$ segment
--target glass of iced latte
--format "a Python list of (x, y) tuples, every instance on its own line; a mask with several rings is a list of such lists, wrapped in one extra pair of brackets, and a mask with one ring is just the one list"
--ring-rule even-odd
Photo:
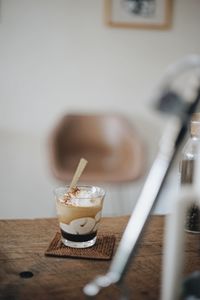
[(102, 209), (105, 192), (102, 188), (95, 186), (78, 186), (72, 190), (69, 189), (69, 185), (65, 187), (59, 187), (55, 189), (54, 193), (56, 201), (56, 205), (58, 217), (61, 233), (61, 238), (64, 245), (67, 246), (77, 248), (85, 248), (90, 247), (94, 245), (96, 241), (97, 232), (101, 216)]

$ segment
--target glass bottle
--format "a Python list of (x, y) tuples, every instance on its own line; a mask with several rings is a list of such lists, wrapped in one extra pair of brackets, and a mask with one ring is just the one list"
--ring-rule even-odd
[[(180, 177), (181, 185), (191, 184), (193, 183), (195, 160), (196, 162), (198, 156), (200, 156), (200, 113), (195, 113), (192, 117), (190, 127), (190, 136), (185, 145), (183, 149), (181, 161), (180, 166)], [(188, 210), (186, 217), (185, 229), (190, 232), (196, 233), (200, 233), (200, 210), (198, 206), (194, 204), (192, 204), (190, 208)]]

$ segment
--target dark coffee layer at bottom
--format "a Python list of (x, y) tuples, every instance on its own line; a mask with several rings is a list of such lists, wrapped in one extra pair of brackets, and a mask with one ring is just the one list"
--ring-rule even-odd
[(88, 234), (81, 234), (83, 235), (77, 234), (71, 234), (67, 233), (61, 229), (61, 233), (63, 237), (64, 238), (70, 241), (77, 242), (84, 242), (92, 240), (95, 236), (96, 237), (97, 232), (96, 231)]

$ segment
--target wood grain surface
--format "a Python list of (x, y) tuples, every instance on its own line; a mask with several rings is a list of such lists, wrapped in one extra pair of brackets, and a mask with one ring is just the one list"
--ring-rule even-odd
[[(58, 224), (56, 219), (37, 219), (33, 220), (4, 220), (0, 221), (0, 299), (12, 300), (13, 299), (35, 299), (39, 300), (48, 299), (86, 299), (82, 291), (84, 285), (98, 275), (105, 273), (109, 267), (110, 261), (100, 261), (84, 259), (45, 257), (44, 253), (55, 234), (58, 229)], [(164, 217), (160, 216), (153, 216), (142, 239), (141, 244), (134, 259), (131, 263), (128, 271), (125, 277), (124, 283), (129, 292), (130, 299), (159, 299), (161, 276), (162, 245), (163, 233)], [(185, 275), (200, 268), (200, 252), (199, 235), (187, 235), (186, 248), (186, 254), (187, 260), (185, 270)], [(115, 235), (117, 240), (114, 253), (128, 220), (128, 216), (123, 217), (109, 218), (103, 218), (100, 227), (100, 232), (105, 233), (111, 233)], [(95, 299), (119, 299), (121, 287), (115, 285), (103, 290)], [(30, 277), (26, 278), (27, 273), (22, 272), (29, 272)]]

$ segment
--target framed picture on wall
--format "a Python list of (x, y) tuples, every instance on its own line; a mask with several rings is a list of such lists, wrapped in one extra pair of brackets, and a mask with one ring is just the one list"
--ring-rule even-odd
[(170, 28), (171, 24), (172, 12), (172, 0), (104, 0), (105, 16), (105, 21), (108, 26), (123, 28), (151, 29), (165, 30)]

